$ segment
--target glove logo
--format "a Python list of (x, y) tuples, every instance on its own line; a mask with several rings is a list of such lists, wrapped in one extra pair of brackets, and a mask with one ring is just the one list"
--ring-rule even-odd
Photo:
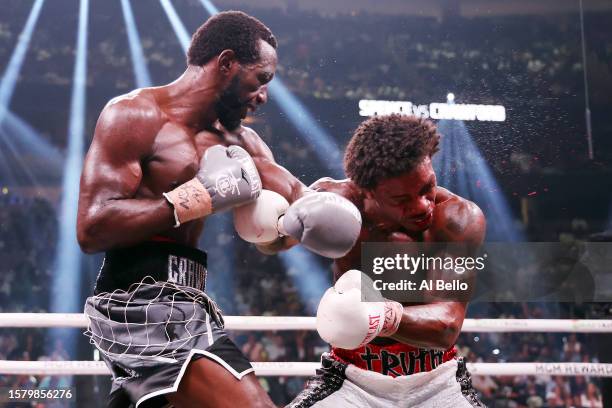
[(258, 171), (253, 161), (250, 157), (237, 157), (238, 161), (243, 165), (242, 173), (242, 177), (250, 184), (251, 188), (251, 198), (258, 198), (261, 188), (261, 183)]
[(229, 172), (226, 174), (222, 174), (216, 177), (215, 183), (215, 187), (217, 192), (221, 197), (225, 197), (229, 194), (234, 196), (238, 191), (238, 180)]

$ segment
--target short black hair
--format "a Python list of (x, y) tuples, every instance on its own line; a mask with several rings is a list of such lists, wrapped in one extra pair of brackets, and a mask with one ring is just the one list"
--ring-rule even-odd
[(382, 180), (399, 176), (415, 168), (427, 156), (432, 157), (438, 150), (440, 136), (433, 122), (419, 117), (399, 114), (391, 114), (371, 117), (360, 124), (354, 133), (346, 149), (344, 159), (344, 168), (347, 175), (354, 183), (363, 188), (372, 189)]
[(259, 58), (259, 40), (264, 40), (274, 48), (277, 48), (277, 41), (269, 28), (257, 19), (241, 11), (225, 11), (211, 17), (194, 33), (187, 54), (187, 64), (202, 66), (226, 49), (230, 49), (235, 52), (237, 60), (241, 63), (255, 63)]

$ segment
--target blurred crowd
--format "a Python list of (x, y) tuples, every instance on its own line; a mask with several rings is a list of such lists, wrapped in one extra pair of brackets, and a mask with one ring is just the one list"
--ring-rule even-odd
[[(30, 312), (48, 312), (50, 291), (57, 238), (57, 218), (55, 210), (49, 202), (43, 199), (25, 197), (4, 191), (0, 196), (0, 258), (2, 262), (0, 273), (0, 312), (5, 313)], [(60, 360), (69, 360), (67, 352), (61, 340), (51, 340), (49, 333), (43, 329), (16, 330), (7, 328), (0, 330), (0, 360), (35, 361)], [(0, 386), (9, 389), (43, 389), (64, 388), (70, 386), (73, 380), (69, 377), (38, 376), (20, 375), (22, 376), (0, 376)], [(0, 404), (5, 407), (22, 406), (31, 406), (12, 402), (6, 399), (8, 395), (4, 391), (0, 397)], [(55, 405), (49, 404), (45, 406), (51, 408)], [(75, 289), (67, 286), (67, 290)]]
[[(539, 104), (552, 103), (557, 99), (582, 93), (582, 68), (579, 19), (576, 14), (541, 16), (462, 17), (450, 15), (443, 19), (431, 17), (399, 15), (379, 15), (360, 12), (326, 15), (312, 11), (250, 8), (244, 9), (269, 25), (279, 40), (279, 75), (298, 96), (311, 96), (322, 99), (372, 99), (411, 100), (425, 104), (434, 95), (445, 96), (450, 83), (465, 90), (467, 96), (478, 96), (494, 102), (500, 98), (529, 98)], [(134, 88), (134, 80), (125, 27), (117, 29), (107, 26), (110, 21), (122, 13), (119, 5), (91, 5), (89, 58), (94, 62), (88, 71), (88, 85), (93, 88), (101, 84), (119, 94)], [(63, 26), (54, 24), (51, 17), (42, 16), (29, 50), (28, 64), (24, 67), (20, 81), (70, 87), (75, 43), (74, 33), (64, 27), (77, 22), (77, 12), (71, 5)], [(158, 84), (171, 80), (186, 67), (183, 53), (161, 9), (134, 2), (133, 6), (142, 46), (153, 81)], [(610, 75), (609, 64), (612, 57), (612, 39), (606, 34), (610, 13), (587, 14), (587, 29), (592, 63), (603, 65), (597, 75)], [(7, 8), (8, 16), (0, 21), (0, 54), (9, 54), (21, 27), (21, 18), (9, 18), (25, 13), (27, 5), (15, 5), (14, 10)], [(188, 29), (195, 29), (207, 16), (199, 1), (185, 1), (177, 8)], [(160, 19), (160, 26), (152, 27), (144, 22)], [(598, 96), (602, 90), (594, 90)]]
[[(584, 94), (582, 53), (578, 15), (573, 13), (531, 16), (475, 17), (448, 16), (443, 19), (402, 15), (395, 16), (360, 13), (324, 15), (311, 11), (271, 9), (247, 9), (270, 26), (279, 39), (277, 76), (323, 122), (330, 122), (328, 127), (343, 130), (347, 119), (353, 129), (358, 119), (357, 100), (364, 99), (409, 100), (418, 105), (445, 101), (447, 92), (454, 91), (459, 103), (502, 104), (506, 107), (514, 128), (526, 138), (537, 138), (542, 132), (557, 133), (557, 138), (563, 138), (567, 129), (575, 137), (582, 133)], [(27, 52), (13, 105), (55, 145), (64, 146), (66, 138), (75, 48), (74, 32), (65, 28), (77, 25), (77, 9), (71, 5), (58, 3), (41, 15)], [(87, 128), (92, 129), (100, 109), (111, 97), (125, 93), (136, 87), (125, 27), (112, 24), (121, 20), (119, 3), (101, 2), (92, 5), (89, 24), (87, 84), (88, 106)], [(132, 2), (143, 51), (153, 85), (173, 81), (185, 68), (184, 53), (159, 5), (150, 6), (141, 2)], [(591, 87), (591, 104), (609, 107), (612, 89), (612, 37), (609, 33), (610, 12), (586, 14), (586, 27)], [(7, 9), (6, 18), (0, 18), (0, 55), (10, 56), (28, 5), (16, 3)], [(207, 16), (199, 1), (184, 0), (176, 6), (187, 29), (193, 31)], [(349, 118), (330, 116), (321, 118), (316, 107), (322, 101), (334, 102), (338, 106), (351, 106)], [(286, 124), (274, 127), (278, 136), (293, 132)], [(63, 25), (57, 25), (55, 14), (62, 14)], [(333, 134), (343, 142), (345, 135), (342, 131)], [(37, 106), (28, 106), (30, 100), (38, 100)], [(561, 154), (574, 148), (566, 145)], [(539, 147), (547, 148), (541, 137)], [(67, 107), (58, 112), (57, 106)]]
[[(501, 174), (559, 173), (570, 168), (575, 170), (594, 166), (588, 159), (585, 136), (583, 67), (579, 20), (576, 13), (540, 15), (469, 17), (451, 15), (440, 18), (411, 15), (380, 15), (362, 12), (328, 15), (297, 9), (246, 8), (271, 27), (279, 40), (277, 77), (303, 104), (319, 126), (343, 147), (361, 119), (358, 106), (359, 99), (404, 100), (419, 105), (445, 101), (448, 92), (455, 92), (457, 103), (498, 104), (506, 106), (507, 123), (468, 123), (468, 129), (490, 166)], [(67, 141), (78, 10), (72, 3), (58, 2), (44, 8), (33, 34), (11, 103), (11, 111), (26, 120), (47, 142), (64, 149)], [(88, 41), (86, 142), (91, 137), (99, 112), (109, 99), (136, 88), (134, 70), (120, 5), (115, 2), (96, 2), (91, 5)], [(611, 108), (609, 96), (612, 92), (612, 43), (608, 21), (612, 14), (604, 11), (599, 13), (587, 13), (585, 18), (593, 133), (598, 164), (611, 168), (612, 150), (605, 134), (611, 130), (604, 120)], [(184, 52), (159, 3), (131, 2), (151, 83), (158, 86), (172, 81), (186, 69)], [(320, 170), (304, 164), (317, 155), (314, 149), (298, 137), (300, 133), (279, 106), (286, 103), (271, 95), (269, 104), (255, 117), (253, 126), (271, 144), (278, 159), (298, 175), (319, 176)], [(0, 59), (0, 70), (5, 69), (29, 9), (29, 3), (16, 0), (6, 0), (5, 12), (0, 18)], [(177, 1), (176, 9), (189, 32), (194, 30), (208, 17), (198, 0)], [(313, 125), (301, 124), (301, 130), (308, 135)]]
[[(595, 335), (547, 333), (524, 333), (462, 333), (457, 342), (458, 352), (472, 362), (498, 363), (511, 362), (539, 362), (543, 363), (562, 362), (598, 363), (597, 350), (601, 345), (601, 340)], [(473, 376), (473, 383), (486, 405), (493, 407), (603, 407), (599, 379), (594, 377), (532, 376)], [(578, 318), (596, 319), (608, 318), (612, 312), (612, 305), (603, 303), (597, 304), (541, 303), (477, 304), (470, 307), (468, 316), (474, 318)]]

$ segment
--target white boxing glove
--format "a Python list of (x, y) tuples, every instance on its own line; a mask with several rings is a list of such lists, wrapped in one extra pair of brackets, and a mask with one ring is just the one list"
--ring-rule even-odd
[(278, 224), (279, 219), (286, 211), (289, 206), (288, 202), (284, 197), (277, 193), (269, 190), (262, 190), (259, 196), (256, 200), (238, 207), (234, 208), (233, 212), (235, 229), (240, 237), (245, 241), (258, 244), (271, 242), (275, 240), (279, 237)]
[[(334, 287), (328, 289), (323, 296), (318, 307), (316, 321), (317, 330), (321, 338), (333, 346), (345, 349), (356, 349), (370, 342), (377, 336), (387, 337), (392, 335), (398, 330), (403, 312), (403, 306), (398, 302), (386, 300), (373, 288), (371, 279), (358, 270), (349, 270), (339, 278)], [(381, 300), (376, 302), (362, 302), (361, 279), (367, 279), (366, 287), (377, 293), (368, 293), (367, 299), (377, 298)]]

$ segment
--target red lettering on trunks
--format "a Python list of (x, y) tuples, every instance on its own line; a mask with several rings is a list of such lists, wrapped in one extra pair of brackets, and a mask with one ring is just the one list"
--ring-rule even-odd
[(455, 358), (456, 354), (456, 350), (454, 346), (445, 351), (443, 350), (423, 349), (397, 342), (382, 346), (371, 343), (354, 350), (348, 350), (337, 348), (332, 348), (331, 357), (346, 363), (352, 364), (360, 368), (376, 372), (394, 377), (415, 374), (415, 373), (431, 371), (443, 363)]

